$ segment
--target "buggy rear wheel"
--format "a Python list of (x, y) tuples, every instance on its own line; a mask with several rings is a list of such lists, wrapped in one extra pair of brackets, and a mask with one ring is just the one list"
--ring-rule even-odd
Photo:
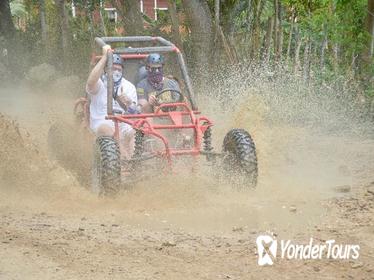
[(231, 181), (241, 186), (248, 187), (255, 187), (257, 184), (258, 171), (256, 150), (255, 145), (249, 133), (243, 129), (231, 129), (226, 135), (224, 139), (223, 146), (223, 151), (226, 155), (223, 163), (225, 170), (229, 172), (228, 176)]
[(113, 137), (105, 136), (101, 136), (96, 139), (94, 153), (94, 162), (92, 172), (92, 191), (101, 195), (112, 196), (118, 193), (120, 187), (121, 179), (121, 159), (119, 146), (117, 142)]

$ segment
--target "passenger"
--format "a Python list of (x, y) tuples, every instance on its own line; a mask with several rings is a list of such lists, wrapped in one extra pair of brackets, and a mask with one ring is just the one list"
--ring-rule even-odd
[[(102, 48), (102, 57), (91, 72), (88, 78), (86, 86), (86, 90), (90, 97), (90, 129), (98, 136), (114, 136), (115, 129), (113, 120), (104, 119), (107, 115), (107, 85), (108, 79), (105, 67), (107, 62), (107, 54), (111, 49), (109, 45), (107, 45)], [(113, 57), (113, 74), (114, 88), (113, 113), (126, 113), (130, 107), (137, 106), (137, 95), (135, 86), (123, 77), (123, 60), (120, 55), (114, 54)], [(135, 133), (131, 126), (125, 123), (120, 123), (119, 125), (121, 144), (120, 142), (121, 153), (127, 159), (131, 158), (134, 147), (134, 137)]]

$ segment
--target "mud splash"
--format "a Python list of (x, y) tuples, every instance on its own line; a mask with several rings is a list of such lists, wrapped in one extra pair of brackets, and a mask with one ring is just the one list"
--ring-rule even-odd
[(327, 213), (319, 204), (327, 198), (336, 194), (331, 190), (338, 185), (356, 186), (363, 180), (371, 180), (367, 165), (374, 166), (372, 150), (374, 141), (368, 137), (362, 123), (358, 126), (351, 109), (335, 103), (336, 98), (317, 95), (318, 88), (313, 89), (297, 80), (281, 79), (270, 81), (256, 73), (246, 73), (246, 75), (232, 74), (228, 80), (217, 77), (216, 91), (200, 97), (200, 109), (217, 123), (214, 129), (214, 142), (216, 150), (220, 150), (224, 134), (233, 127), (243, 127), (252, 134), (257, 146), (259, 162), (259, 184), (256, 190), (237, 192), (229, 186), (217, 185), (209, 170), (203, 168), (200, 173), (180, 172), (178, 176), (172, 175), (140, 183), (131, 191), (125, 192), (114, 200), (97, 198), (79, 184), (73, 175), (49, 160), (44, 149), (46, 132), (52, 119), (56, 117), (55, 109), (63, 107), (63, 116), (69, 117), (70, 102), (58, 95), (46, 97), (26, 88), (11, 89), (18, 95), (1, 94), (2, 104), (17, 104), (21, 98), (29, 98), (27, 117), (21, 106), (16, 106), (17, 110), (6, 108), (1, 109), (20, 121), (31, 133), (30, 138), (19, 132), (16, 124), (5, 117), (1, 118), (2, 143), (1, 147), (11, 153), (2, 152), (2, 175), (1, 192), (6, 195), (1, 199), (3, 204), (16, 207), (20, 202), (32, 211), (40, 211), (69, 216), (91, 216), (98, 219), (118, 221), (141, 228), (162, 229), (169, 228), (203, 232), (208, 231), (231, 232), (233, 228), (286, 231), (310, 228), (319, 223)]

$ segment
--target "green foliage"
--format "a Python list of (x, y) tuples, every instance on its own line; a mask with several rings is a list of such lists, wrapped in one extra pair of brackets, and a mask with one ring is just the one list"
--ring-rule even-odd
[(20, 18), (26, 16), (27, 14), (26, 8), (22, 0), (15, 0), (10, 3), (10, 7), (12, 16), (14, 16)]
[[(312, 71), (323, 80), (333, 79), (337, 75), (349, 73), (361, 77), (370, 77), (374, 74), (373, 63), (365, 66), (361, 58), (368, 45), (370, 37), (366, 30), (365, 23), (367, 15), (367, 0), (279, 0), (281, 5), (282, 58), (293, 69), (298, 45), (301, 69), (304, 63), (304, 52), (307, 48), (307, 43), (310, 43), (310, 55)], [(241, 61), (248, 60), (262, 63), (266, 50), (270, 56), (270, 65), (274, 59), (274, 45), (276, 34), (279, 30), (272, 29), (272, 34), (268, 35), (269, 23), (274, 22), (275, 14), (274, 0), (220, 0), (220, 24), (230, 44)], [(115, 23), (111, 22), (102, 7), (113, 2), (108, 0), (74, 0), (75, 6), (80, 15), (72, 17), (71, 0), (65, 2), (65, 7), (68, 13), (69, 35), (70, 49), (68, 50), (70, 59), (67, 63), (80, 71), (86, 70), (94, 36), (106, 35), (111, 36), (121, 35), (125, 24), (122, 19)], [(10, 5), (15, 24), (21, 35), (21, 41), (23, 45), (27, 46), (29, 63), (48, 62), (55, 64), (61, 63), (61, 56), (56, 59), (56, 51), (60, 51), (61, 41), (61, 33), (59, 29), (60, 16), (56, 8), (55, 0), (44, 0), (46, 4), (46, 18), (48, 29), (48, 46), (43, 46), (41, 38), (40, 7), (40, 0), (11, 0)], [(168, 11), (159, 11), (158, 22), (144, 16), (147, 27), (145, 34), (152, 35), (160, 35), (170, 39), (170, 19)], [(188, 33), (183, 35), (184, 48), (186, 55), (190, 52), (194, 43)], [(176, 0), (177, 12), (181, 14), (186, 13), (183, 9), (182, 0)], [(211, 12), (214, 21), (214, 0), (206, 0)], [(104, 26), (101, 21), (93, 20), (93, 14), (97, 15), (101, 8)], [(180, 24), (189, 27), (188, 17), (184, 16)], [(373, 82), (366, 87), (368, 95), (372, 95)], [(270, 38), (269, 50), (265, 49), (266, 38)]]

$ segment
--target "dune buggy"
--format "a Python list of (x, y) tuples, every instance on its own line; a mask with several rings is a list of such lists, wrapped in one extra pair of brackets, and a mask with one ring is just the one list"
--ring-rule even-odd
[[(114, 137), (97, 137), (94, 142), (94, 155), (91, 184), (96, 192), (104, 195), (117, 193), (121, 188), (142, 179), (147, 165), (170, 172), (177, 158), (196, 158), (202, 155), (209, 161), (214, 163), (220, 161), (226, 179), (242, 177), (241, 183), (245, 186), (256, 186), (258, 170), (255, 145), (249, 133), (242, 129), (232, 129), (225, 136), (223, 142), (223, 149), (221, 153), (214, 152), (212, 145), (212, 130), (213, 122), (201, 114), (197, 107), (191, 81), (182, 54), (175, 45), (161, 37), (141, 36), (131, 36), (127, 37), (110, 37), (94, 38), (98, 47), (102, 47), (106, 44), (112, 45), (112, 52), (108, 52), (107, 66), (108, 72), (107, 103), (107, 119), (113, 120), (115, 127)], [(168, 53), (173, 54), (180, 71), (181, 92), (176, 92), (180, 97), (178, 102), (161, 102), (163, 95), (170, 94), (170, 89), (166, 89), (157, 93), (156, 97), (160, 99), (160, 104), (153, 113), (119, 114), (113, 112), (113, 79), (111, 71), (113, 62), (113, 53), (120, 54), (125, 62), (125, 75), (129, 75), (126, 64), (132, 61), (142, 62), (151, 53)], [(119, 143), (119, 123), (127, 123), (136, 131), (134, 153), (130, 160), (121, 158)], [(74, 110), (77, 117), (84, 127), (89, 131), (89, 98), (81, 98), (76, 101)], [(93, 53), (91, 63), (94, 64), (102, 57)], [(55, 136), (51, 141), (58, 141)], [(159, 161), (156, 165), (154, 159)]]

